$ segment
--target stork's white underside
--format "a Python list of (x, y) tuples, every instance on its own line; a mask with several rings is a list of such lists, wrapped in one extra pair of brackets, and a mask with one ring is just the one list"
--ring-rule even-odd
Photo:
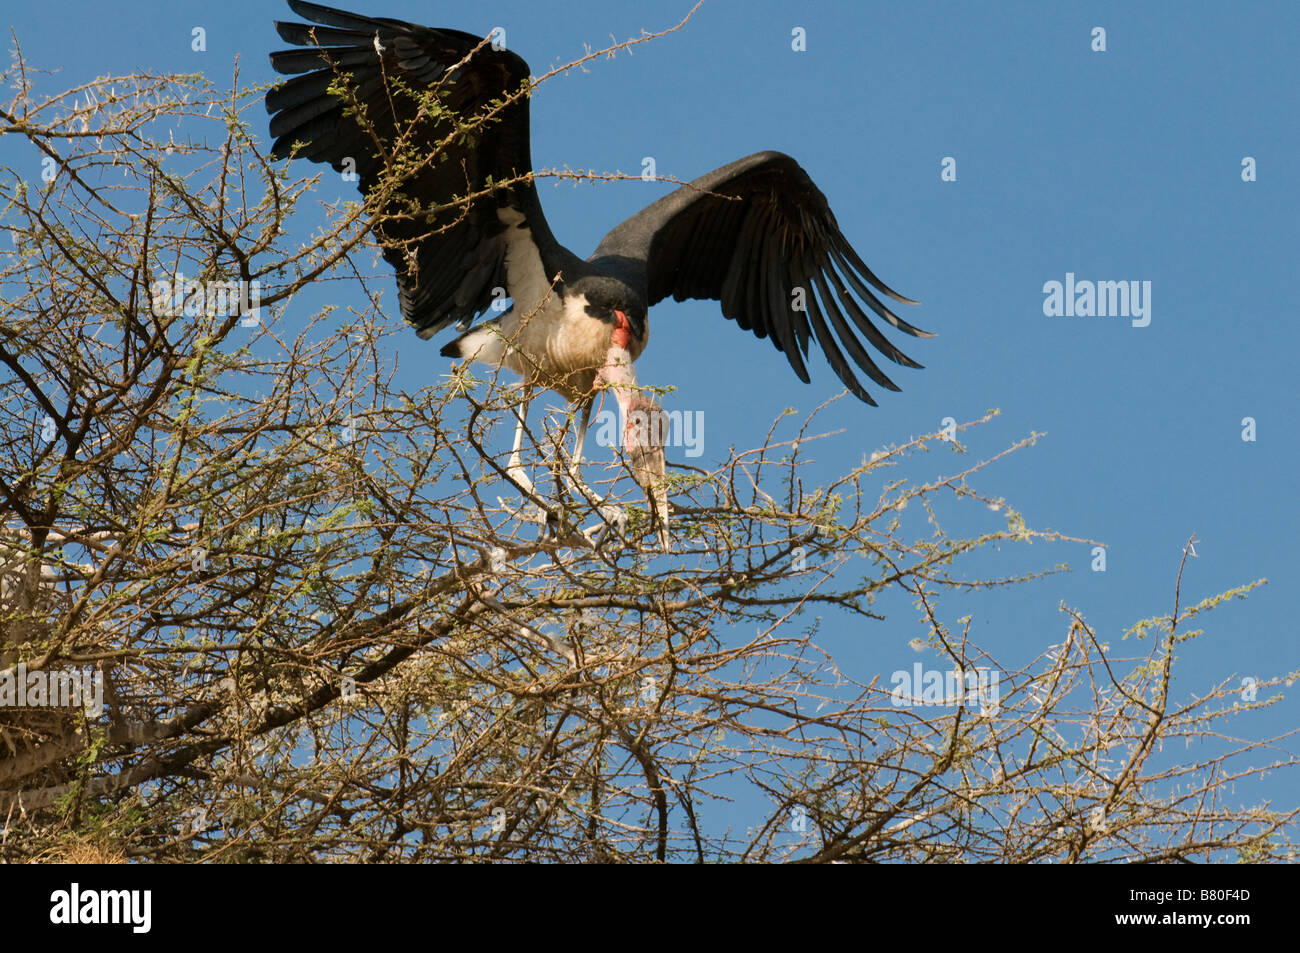
[[(592, 390), (596, 371), (606, 362), (613, 325), (587, 314), (587, 298), (572, 291), (563, 296), (552, 285), (553, 276), (547, 275), (529, 229), (521, 226), (523, 215), (512, 209), (501, 209), (497, 214), (506, 228), (506, 290), (514, 305), (508, 312), (483, 323), (458, 339), (460, 356), (494, 367), (505, 367), (573, 399)], [(632, 360), (639, 356), (645, 342), (632, 342)]]

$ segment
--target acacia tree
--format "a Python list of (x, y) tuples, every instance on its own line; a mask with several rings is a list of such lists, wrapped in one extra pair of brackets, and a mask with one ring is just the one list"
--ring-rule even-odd
[[(1068, 539), (1032, 528), (973, 480), (1001, 457), (1034, 443), (1032, 435), (989, 459), (922, 482), (893, 475), (901, 462), (934, 445), (964, 453), (955, 430), (892, 446), (824, 486), (806, 480), (818, 413), (775, 423), (764, 445), (670, 472), (675, 548), (662, 553), (625, 461), (596, 483), (628, 516), (617, 522), (558, 473), (565, 419), (529, 431), (527, 453), (553, 470), (550, 524), (533, 526), (497, 498), (518, 494), (499, 447), (520, 395), (463, 367), (412, 394), (394, 386), (396, 323), (383, 308), (392, 273), (374, 265), (370, 229), (381, 219), (422, 156), (391, 164), (392, 182), (365, 202), (334, 206), (313, 234), (297, 225), (319, 180), (270, 164), (255, 135), (262, 88), (219, 89), (201, 77), (131, 74), (41, 97), (16, 47), (0, 133), (31, 146), (30, 168), (7, 168), (0, 189), (10, 244), (3, 257), (0, 338), (0, 672), (94, 671), (105, 691), (103, 708), (0, 707), (0, 854), (4, 859), (133, 858), (162, 861), (447, 860), (1058, 861), (1289, 858), (1296, 810), (1245, 809), (1227, 800), (1232, 784), (1296, 762), (1289, 753), (1243, 767), (1246, 756), (1284, 750), (1286, 737), (1217, 744), (1190, 764), (1163, 761), (1162, 742), (1226, 738), (1222, 720), (1272, 702), (1266, 690), (1246, 704), (1226, 681), (1182, 702), (1171, 692), (1174, 652), (1191, 620), (1256, 583), (1205, 600), (1135, 626), (1150, 651), (1118, 658), (1076, 611), (1067, 613), (1062, 641), (1025, 665), (1003, 667), (940, 608), (943, 593), (1026, 582), (967, 578), (961, 562), (982, 546)], [(896, 686), (852, 680), (819, 645), (819, 626), (881, 621), (878, 601), (905, 592), (920, 610), (920, 642), (959, 688), (948, 707), (901, 705)], [(947, 534), (941, 515), (989, 505), (1005, 512), (1007, 526), (967, 538)], [(351, 306), (300, 317), (295, 296), (328, 280), (347, 288)], [(963, 687), (976, 671), (999, 672), (996, 695)], [(492, 117), (498, 103), (457, 127), (466, 136)]]

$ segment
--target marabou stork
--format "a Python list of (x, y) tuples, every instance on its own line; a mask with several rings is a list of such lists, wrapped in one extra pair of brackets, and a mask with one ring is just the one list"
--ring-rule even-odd
[[(533, 180), (529, 138), (530, 68), (519, 55), (469, 33), (353, 14), (302, 0), (288, 0), (293, 11), (315, 25), (276, 22), (280, 37), (299, 48), (271, 53), (273, 69), (293, 76), (266, 94), (275, 158), (305, 158), (359, 176), (359, 187), (385, 210), (376, 230), (385, 258), (396, 269), (402, 315), (427, 340), (454, 323), (461, 332), (440, 354), (510, 369), (522, 377), (526, 395), (547, 387), (582, 408), (572, 464), (579, 465), (594, 393), (612, 389), (622, 412), (625, 444), (634, 475), (646, 490), (666, 549), (667, 504), (661, 411), (639, 391), (632, 365), (647, 345), (648, 307), (666, 298), (719, 299), (723, 316), (778, 348), (802, 382), (810, 381), (804, 359), (814, 338), (840, 380), (858, 399), (875, 404), (856, 376), (853, 364), (884, 389), (899, 390), (872, 359), (858, 334), (896, 364), (920, 368), (877, 330), (866, 309), (910, 336), (932, 337), (895, 315), (876, 293), (912, 305), (872, 273), (845, 238), (823, 194), (793, 158), (770, 150), (739, 159), (678, 188), (613, 228), (586, 261), (558, 243), (546, 221)], [(527, 404), (524, 398), (508, 472), (530, 496), (533, 486), (518, 463)], [(475, 325), (505, 291), (513, 307)]]

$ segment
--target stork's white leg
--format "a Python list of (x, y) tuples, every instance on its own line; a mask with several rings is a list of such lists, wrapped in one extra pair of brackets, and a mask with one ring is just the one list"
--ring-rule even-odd
[(581, 468), (586, 431), (589, 425), (592, 402), (590, 398), (582, 403), (581, 412), (576, 434), (573, 453), (563, 470), (564, 477), (570, 489), (587, 500), (594, 500), (594, 493), (581, 478)]
[(525, 388), (523, 401), (513, 409), (517, 420), (512, 446), (512, 451), (506, 469), (507, 474), (521, 489), (524, 499), (523, 504), (517, 508), (511, 506), (498, 496), (498, 503), (513, 516), (522, 521), (543, 524), (547, 523), (548, 515), (545, 508), (537, 504), (537, 497), (534, 484), (522, 464), (522, 448), (531, 390)]
[(589, 398), (583, 404), (580, 423), (576, 436), (573, 457), (573, 463), (576, 468), (581, 465), (586, 432), (589, 426), (593, 403), (593, 399)]
[(601, 497), (582, 480), (581, 465), (586, 432), (589, 426), (593, 400), (588, 398), (582, 405), (573, 455), (563, 470), (565, 481), (571, 491), (594, 506), (601, 517), (601, 522), (582, 530), (583, 535), (596, 547), (600, 546), (615, 526), (622, 533), (626, 523), (626, 516), (622, 507), (605, 503), (605, 498)]
[(535, 486), (522, 466), (521, 451), (526, 425), (527, 410), (529, 403), (526, 389), (525, 394), (525, 400), (514, 408), (517, 423), (514, 435), (511, 456), (507, 465), (506, 472), (523, 490), (526, 495), (532, 495)]

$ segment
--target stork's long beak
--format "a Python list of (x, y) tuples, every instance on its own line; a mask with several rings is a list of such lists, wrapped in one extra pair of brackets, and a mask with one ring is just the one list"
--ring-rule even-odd
[[(666, 478), (666, 461), (662, 441), (635, 445), (629, 435), (627, 442), (633, 475), (646, 494), (660, 543), (666, 553), (670, 548), (669, 521), (669, 507)], [(657, 420), (665, 418), (661, 409), (647, 401), (645, 402), (652, 410), (633, 410), (631, 414), (634, 422), (637, 416), (643, 414), (650, 422), (647, 429), (652, 432), (658, 429)]]
[(659, 406), (638, 391), (631, 355), (616, 337), (608, 351), (604, 365), (598, 372), (598, 379), (612, 390), (619, 405), (623, 420), (624, 443), (631, 465), (632, 474), (644, 491), (651, 509), (659, 540), (665, 552), (670, 549), (669, 520), (669, 506), (666, 482), (666, 460), (663, 448), (668, 436), (668, 417)]

